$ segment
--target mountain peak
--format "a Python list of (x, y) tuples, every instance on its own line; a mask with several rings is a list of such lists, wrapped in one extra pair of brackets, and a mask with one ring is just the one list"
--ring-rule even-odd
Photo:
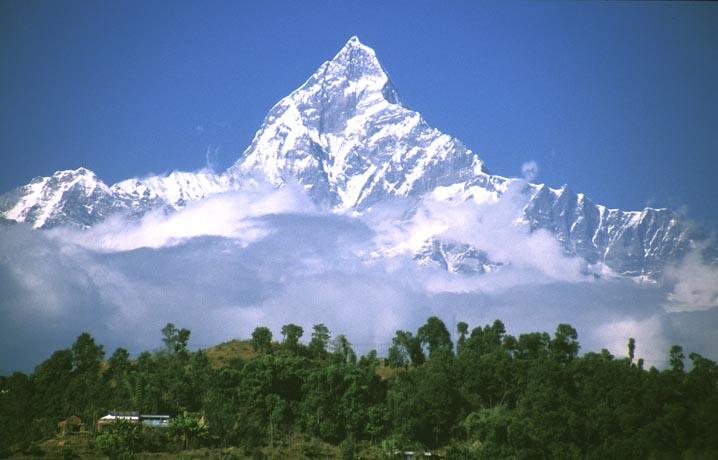
[(459, 141), (429, 126), (419, 114), (401, 105), (397, 92), (373, 50), (353, 35), (332, 59), (324, 62), (302, 86), (278, 102), (269, 112), (251, 144), (240, 159), (226, 173), (240, 182), (242, 175), (260, 173), (272, 183), (279, 185), (294, 179), (304, 185), (315, 201), (340, 209), (364, 209), (389, 196), (418, 196), (436, 187), (470, 179), (483, 172), (483, 162)]
[(353, 93), (358, 96), (374, 93), (381, 93), (386, 100), (391, 103), (399, 103), (398, 95), (387, 74), (378, 59), (375, 51), (370, 47), (363, 44), (357, 36), (352, 36), (333, 58), (322, 65), (310, 80), (321, 81), (325, 83), (338, 83), (345, 94)]
[(358, 37), (359, 36), (353, 35), (355, 36), (350, 37), (340, 51), (340, 52), (346, 49), (355, 48), (361, 48), (369, 52), (374, 53), (373, 49), (363, 44)]
[(357, 36), (352, 36), (339, 51), (331, 61), (332, 62), (343, 62), (350, 61), (359, 57), (367, 58), (368, 61), (381, 67), (376, 56), (376, 52), (370, 47), (363, 44)]
[(64, 179), (85, 178), (97, 178), (96, 174), (92, 171), (84, 167), (80, 167), (76, 169), (63, 170), (57, 171), (52, 176), (59, 179), (66, 178)]

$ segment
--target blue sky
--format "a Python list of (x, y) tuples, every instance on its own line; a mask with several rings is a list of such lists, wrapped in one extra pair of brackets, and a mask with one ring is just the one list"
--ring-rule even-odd
[(718, 228), (718, 206), (714, 205), (718, 142), (718, 4), (631, 3), (314, 2), (77, 2), (3, 1), (0, 5), (0, 193), (27, 182), (33, 177), (80, 166), (94, 170), (108, 184), (128, 177), (181, 169), (192, 170), (205, 166), (207, 147), (217, 151), (216, 166), (222, 170), (234, 162), (248, 144), (270, 106), (298, 86), (353, 34), (375, 49), (407, 105), (421, 112), (430, 124), (462, 140), (480, 155), (493, 173), (519, 176), (522, 163), (534, 159), (540, 168), (537, 180), (555, 186), (566, 184), (611, 207), (634, 209), (649, 205), (686, 209), (689, 216), (714, 229)]

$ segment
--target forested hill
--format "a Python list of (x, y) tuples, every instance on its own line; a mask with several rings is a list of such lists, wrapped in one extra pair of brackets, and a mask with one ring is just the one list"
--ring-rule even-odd
[[(427, 449), (450, 458), (631, 458), (716, 458), (718, 454), (718, 365), (693, 352), (687, 358), (679, 345), (668, 350), (669, 369), (644, 369), (643, 361), (634, 355), (635, 341), (629, 339), (626, 358), (616, 358), (606, 350), (581, 354), (576, 332), (570, 325), (560, 324), (553, 335), (539, 332), (510, 336), (500, 321), (471, 330), (465, 322), (458, 323), (456, 344), (441, 319), (431, 316), (417, 332), (397, 331), (385, 360), (373, 352), (358, 358), (346, 336), (333, 336), (323, 324), (315, 325), (305, 341), (302, 327), (289, 323), (282, 328), (282, 342), (274, 341), (270, 329), (258, 326), (249, 341), (230, 342), (204, 351), (191, 352), (187, 347), (191, 331), (168, 324), (162, 331), (165, 348), (131, 358), (126, 350), (118, 347), (107, 360), (104, 348), (85, 332), (67, 349), (57, 350), (30, 375), (18, 373), (0, 378), (0, 455), (40, 454), (57, 436), (58, 422), (77, 414), (91, 431), (84, 446), (96, 455), (128, 459), (147, 452), (180, 452), (191, 448), (228, 449), (221, 458), (303, 457), (388, 458), (399, 450)], [(121, 424), (94, 434), (95, 421), (109, 410), (171, 415), (173, 419), (167, 430)]]

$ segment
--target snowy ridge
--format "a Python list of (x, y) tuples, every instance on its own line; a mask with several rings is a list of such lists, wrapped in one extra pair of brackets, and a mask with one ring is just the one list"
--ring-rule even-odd
[(49, 228), (61, 225), (68, 225), (84, 228), (90, 227), (113, 214), (138, 217), (153, 209), (178, 210), (190, 201), (201, 199), (211, 194), (226, 191), (229, 187), (225, 178), (210, 172), (201, 171), (196, 173), (182, 172), (173, 172), (166, 176), (152, 176), (140, 179), (130, 179), (108, 186), (91, 171), (83, 167), (76, 170), (58, 171), (51, 176), (35, 178), (28, 184), (11, 191), (0, 197), (0, 216), (16, 222), (26, 222), (36, 228)]
[(194, 173), (175, 171), (166, 176), (151, 176), (140, 179), (130, 179), (119, 182), (111, 187), (112, 193), (119, 199), (142, 208), (144, 203), (161, 203), (176, 210), (180, 209), (188, 202), (201, 199), (211, 194), (225, 191), (230, 188), (225, 176), (220, 176), (208, 171), (202, 171)]
[[(470, 201), (479, 204), (497, 201), (513, 185), (524, 186), (521, 196), (523, 203), (521, 213), (517, 217), (517, 224), (528, 225), (531, 231), (543, 229), (552, 233), (561, 244), (566, 254), (583, 258), (589, 264), (608, 269), (609, 273), (623, 276), (656, 278), (668, 262), (679, 260), (695, 247), (695, 242), (705, 240), (706, 236), (700, 229), (680, 218), (670, 209), (646, 208), (640, 211), (624, 211), (595, 204), (583, 194), (574, 192), (566, 186), (556, 189), (540, 184), (529, 184), (520, 179), (512, 179), (494, 175), (479, 175), (472, 181), (436, 188), (431, 195), (432, 199), (445, 202), (449, 205)], [(489, 262), (485, 254), (472, 253), (458, 242), (432, 240), (426, 243), (434, 248), (429, 257), (426, 247), (421, 252), (426, 260), (430, 259), (452, 271), (469, 272), (466, 259), (474, 258), (473, 264), (480, 267), (473, 272), (482, 273)], [(441, 251), (437, 251), (436, 243), (441, 243)], [(460, 263), (455, 262), (460, 255)]]
[[(520, 184), (522, 204), (515, 221), (533, 230), (544, 229), (554, 234), (567, 254), (584, 258), (588, 264), (605, 267), (604, 272), (633, 277), (657, 277), (668, 263), (677, 261), (706, 236), (669, 210), (648, 208), (641, 211), (622, 211), (595, 204), (582, 194), (576, 194), (565, 186), (559, 189), (489, 174), (479, 157), (458, 140), (429, 126), (420, 114), (403, 106), (397, 91), (373, 50), (353, 36), (331, 60), (325, 62), (298, 88), (271, 108), (248, 148), (230, 169), (219, 175), (208, 171), (174, 172), (167, 175), (124, 180), (109, 187), (87, 169), (59, 171), (49, 177), (41, 177), (0, 197), (0, 219), (28, 223), (37, 229), (69, 224), (86, 229), (113, 214), (137, 217), (157, 208), (173, 213), (190, 202), (217, 193), (240, 188), (246, 182), (260, 175), (278, 187), (290, 181), (298, 181), (317, 204), (335, 212), (361, 213), (386, 200), (409, 198), (415, 204), (427, 199), (450, 206), (470, 201), (478, 205), (497, 202), (513, 185)], [(481, 273), (501, 269), (501, 264), (490, 260), (485, 252), (460, 241), (445, 241), (436, 235), (411, 248), (418, 264), (436, 264), (453, 273)]]
[(580, 255), (590, 263), (602, 263), (620, 274), (628, 276), (649, 276), (659, 272), (667, 260), (676, 260), (692, 249), (692, 241), (702, 237), (698, 229), (679, 219), (671, 210), (649, 208), (639, 211), (623, 211), (594, 204), (582, 194), (576, 194), (566, 186), (556, 190), (550, 190), (545, 186), (535, 186), (533, 195), (524, 212), (532, 228), (544, 228), (555, 234), (568, 253)]
[(36, 228), (46, 227), (67, 220), (80, 220), (78, 223), (91, 221), (102, 212), (102, 208), (106, 206), (111, 192), (105, 183), (98, 179), (94, 173), (84, 168), (72, 170), (59, 171), (48, 177), (37, 177), (28, 184), (12, 191), (0, 197), (0, 207), (3, 211), (1, 216), (13, 221), (30, 223)]
[(469, 179), (485, 170), (482, 161), (458, 140), (428, 126), (419, 113), (410, 110), (401, 105), (398, 93), (371, 48), (365, 46), (353, 36), (333, 59), (324, 63), (302, 86), (280, 101), (271, 109), (251, 144), (238, 161), (226, 172), (236, 181), (259, 170), (272, 183), (280, 185), (291, 177), (305, 186), (315, 201), (340, 210), (355, 208), (361, 210), (383, 199), (394, 196), (418, 196), (436, 187)]

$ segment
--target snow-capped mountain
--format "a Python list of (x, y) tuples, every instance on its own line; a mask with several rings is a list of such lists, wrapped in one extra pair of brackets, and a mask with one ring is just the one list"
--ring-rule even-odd
[(421, 195), (439, 186), (467, 180), (485, 171), (481, 159), (458, 140), (429, 126), (420, 114), (403, 106), (397, 92), (372, 49), (362, 44), (357, 37), (352, 37), (333, 59), (324, 63), (302, 86), (277, 103), (269, 112), (251, 144), (244, 154), (226, 173), (239, 182), (243, 176), (260, 171), (274, 184), (280, 185), (288, 179), (299, 180), (317, 202), (341, 209), (363, 209), (388, 197)]
[(676, 261), (685, 255), (692, 247), (693, 241), (703, 238), (699, 230), (689, 223), (684, 222), (668, 209), (645, 208), (641, 211), (624, 211), (594, 204), (584, 195), (575, 193), (565, 186), (557, 190), (542, 185), (532, 187), (531, 198), (525, 209), (524, 214), (532, 229), (543, 228), (553, 233), (562, 244), (567, 253), (581, 256), (590, 264), (600, 263), (619, 274), (629, 276), (652, 276), (660, 272), (667, 261)]
[[(483, 203), (497, 201), (512, 185), (523, 188), (518, 197), (521, 209), (514, 224), (527, 226), (530, 231), (547, 230), (557, 238), (567, 255), (576, 255), (585, 260), (587, 264), (597, 266), (599, 272), (624, 276), (654, 278), (661, 273), (667, 263), (679, 261), (699, 241), (705, 241), (707, 237), (704, 232), (669, 209), (646, 208), (640, 211), (624, 211), (593, 203), (583, 194), (573, 192), (567, 185), (555, 190), (543, 184), (530, 184), (520, 179), (510, 179), (494, 175), (478, 175), (474, 180), (445, 187), (439, 187), (432, 192), (432, 198), (451, 205), (468, 201)], [(453, 272), (464, 273), (468, 272), (483, 273), (497, 268), (484, 253), (457, 242), (432, 239), (418, 252), (425, 255), (423, 262), (431, 260)], [(716, 252), (710, 249), (706, 254)]]
[(47, 228), (62, 224), (68, 224), (86, 227), (98, 222), (122, 208), (122, 203), (116, 200), (109, 187), (92, 172), (84, 168), (75, 170), (59, 171), (48, 177), (37, 177), (26, 185), (0, 196), (0, 208), (3, 217), (9, 220), (29, 223), (38, 228)]
[(164, 209), (170, 212), (181, 208), (189, 201), (200, 199), (210, 194), (227, 190), (229, 186), (224, 176), (219, 176), (209, 172), (174, 172), (166, 176), (152, 176), (141, 179), (127, 179), (109, 187), (91, 171), (84, 168), (59, 171), (48, 177), (37, 177), (28, 184), (0, 196), (0, 216), (12, 221), (29, 223), (36, 228), (48, 228), (64, 225), (87, 228), (114, 214), (119, 214), (132, 217), (138, 217), (153, 209)]
[[(595, 204), (582, 194), (576, 194), (566, 187), (555, 189), (490, 174), (479, 157), (458, 140), (429, 126), (420, 114), (405, 107), (374, 51), (353, 36), (332, 60), (326, 61), (305, 83), (271, 108), (251, 143), (235, 164), (222, 174), (207, 172), (174, 172), (168, 175), (125, 180), (108, 187), (89, 170), (59, 171), (49, 177), (40, 177), (0, 197), (0, 218), (27, 223), (38, 229), (62, 225), (89, 227), (116, 213), (137, 217), (151, 210), (162, 209), (170, 212), (209, 195), (241, 187), (248, 178), (261, 176), (277, 187), (294, 180), (303, 186), (316, 203), (335, 212), (363, 212), (384, 201), (400, 198), (418, 203), (426, 197), (451, 205), (469, 200), (480, 202), (499, 199), (514, 182), (524, 184), (523, 203), (516, 222), (533, 230), (544, 229), (555, 235), (567, 254), (583, 257), (588, 264), (606, 266), (611, 273), (628, 276), (656, 276), (667, 263), (680, 259), (703, 235), (670, 210), (647, 208), (641, 211), (622, 211)], [(484, 251), (460, 241), (451, 241), (435, 235), (416, 248), (414, 257), (422, 264), (438, 264), (455, 273), (481, 273), (501, 268), (501, 262), (491, 261)]]
[(172, 210), (177, 210), (185, 206), (188, 202), (201, 199), (209, 195), (225, 191), (231, 188), (225, 176), (217, 175), (209, 171), (191, 172), (175, 171), (165, 176), (151, 176), (141, 179), (131, 179), (118, 182), (111, 187), (111, 191), (116, 199), (126, 204), (133, 214), (142, 214), (149, 209), (160, 207), (165, 207)]

